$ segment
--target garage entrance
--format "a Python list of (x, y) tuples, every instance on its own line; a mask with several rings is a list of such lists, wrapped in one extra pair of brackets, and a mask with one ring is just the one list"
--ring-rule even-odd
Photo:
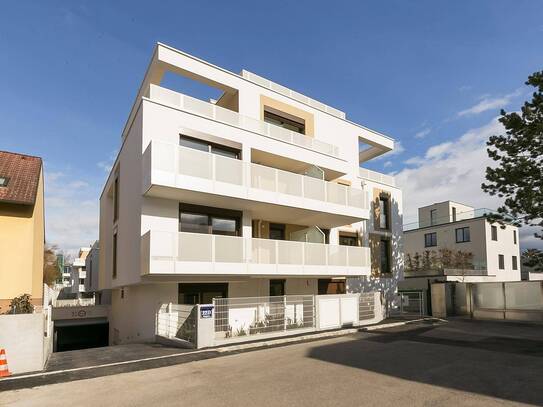
[(82, 323), (79, 321), (56, 321), (54, 329), (54, 352), (58, 352), (108, 346), (109, 338), (109, 324), (103, 321), (91, 323)]

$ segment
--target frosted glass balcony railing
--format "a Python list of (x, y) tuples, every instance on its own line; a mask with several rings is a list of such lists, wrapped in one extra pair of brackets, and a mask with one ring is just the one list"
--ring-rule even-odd
[(360, 178), (366, 179), (384, 184), (392, 186), (395, 186), (395, 178), (392, 176), (384, 174), (378, 172), (363, 168), (359, 168), (359, 174)]
[(367, 209), (367, 200), (365, 191), (347, 186), (265, 166), (184, 147), (153, 140), (150, 145), (152, 157), (152, 168), (185, 176), (197, 177), (202, 179), (234, 185), (320, 201), (348, 207)]
[(292, 265), (321, 266), (357, 267), (370, 267), (370, 252), (368, 247), (362, 247), (344, 246), (281, 240), (250, 238), (181, 232), (175, 233), (171, 232), (151, 231), (142, 237), (142, 248), (149, 252), (144, 254), (144, 258), (155, 260), (165, 260), (183, 262), (211, 262)]
[(150, 98), (154, 100), (174, 106), (182, 110), (186, 110), (211, 119), (244, 129), (272, 138), (309, 149), (314, 151), (335, 157), (339, 157), (339, 150), (337, 146), (318, 140), (314, 138), (273, 125), (257, 119), (245, 116), (225, 108), (155, 85), (150, 85)]

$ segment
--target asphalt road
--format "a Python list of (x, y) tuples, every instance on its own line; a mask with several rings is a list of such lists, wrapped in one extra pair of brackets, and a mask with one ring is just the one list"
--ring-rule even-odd
[(543, 405), (543, 325), (531, 325), (490, 322), (455, 320), (439, 326), (422, 324), (384, 330), (237, 354), (176, 365), (50, 385), (27, 389), (1, 392), (0, 405), (23, 406), (75, 405), (80, 406), (236, 406), (349, 406), (372, 405), (378, 406), (459, 405), (483, 406), (528, 404)]

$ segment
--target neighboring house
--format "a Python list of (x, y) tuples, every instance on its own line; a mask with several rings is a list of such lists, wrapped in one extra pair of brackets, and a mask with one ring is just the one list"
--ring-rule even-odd
[(95, 292), (99, 290), (98, 285), (98, 278), (99, 256), (99, 245), (98, 241), (95, 241), (87, 255), (85, 261), (86, 272), (85, 285), (85, 292)]
[(0, 151), (0, 313), (8, 312), (10, 300), (22, 294), (30, 294), (35, 305), (41, 305), (43, 300), (44, 225), (44, 195), (43, 166), (41, 158), (22, 154)]
[(56, 283), (58, 288), (69, 287), (71, 284), (71, 276), (70, 272), (71, 268), (70, 264), (68, 264), (64, 255), (65, 254), (59, 253), (61, 254), (57, 254), (57, 263), (56, 261), (59, 277)]
[(414, 224), (404, 225), (405, 273), (406, 280), (399, 285), (401, 289), (415, 288), (418, 284), (427, 287), (427, 281), (488, 282), (521, 281), (521, 271), (518, 228), (510, 224), (491, 223), (486, 217), (494, 212), (488, 209), (478, 209), (462, 204), (450, 201), (446, 201), (419, 208), (419, 221)]
[(86, 291), (85, 286), (85, 281), (87, 276), (86, 267), (86, 259), (90, 250), (90, 247), (81, 247), (78, 253), (78, 257), (73, 260), (70, 270), (71, 286), (71, 290), (73, 294), (77, 294), (82, 293)]
[[(122, 134), (122, 146), (100, 197), (100, 242), (99, 289), (113, 289), (110, 323), (112, 341), (116, 343), (154, 339), (156, 312), (161, 303), (206, 304), (218, 297), (245, 297), (380, 291), (384, 299), (392, 299), (403, 268), (401, 241), (402, 209), (401, 193), (391, 177), (361, 168), (360, 164), (394, 149), (394, 140), (347, 120), (345, 113), (246, 71), (238, 75), (165, 45), (158, 43)], [(166, 73), (181, 75), (219, 89), (223, 93), (217, 100), (203, 101), (163, 87), (162, 79)]]

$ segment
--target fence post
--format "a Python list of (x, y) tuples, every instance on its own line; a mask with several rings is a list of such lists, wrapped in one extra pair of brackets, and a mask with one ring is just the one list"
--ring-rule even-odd
[(506, 299), (506, 293), (505, 282), (502, 282), (502, 286), (503, 302), (503, 318), (505, 321), (506, 317), (507, 304)]
[(287, 306), (286, 295), (283, 295), (283, 323), (284, 331), (288, 330), (287, 329), (287, 317), (286, 319)]

